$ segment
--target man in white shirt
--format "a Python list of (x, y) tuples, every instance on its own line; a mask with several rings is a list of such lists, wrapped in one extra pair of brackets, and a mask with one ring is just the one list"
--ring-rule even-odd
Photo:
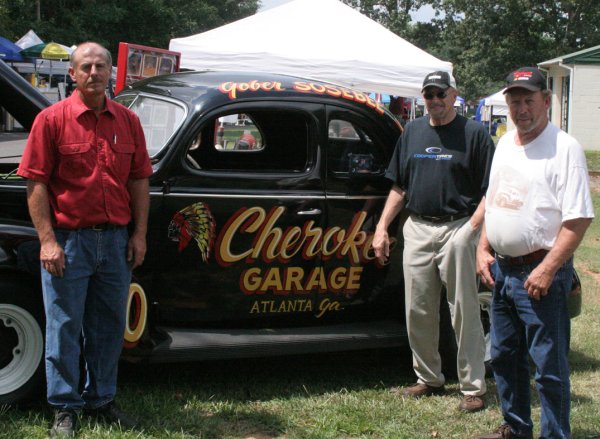
[(492, 362), (505, 423), (492, 434), (476, 436), (480, 439), (533, 438), (529, 377), (529, 354), (536, 368), (535, 381), (541, 404), (541, 438), (570, 438), (570, 390), (568, 356), (570, 336), (570, 322), (567, 307), (567, 299), (573, 280), (573, 254), (594, 216), (585, 156), (581, 145), (573, 138), (549, 122), (547, 114), (551, 97), (543, 74), (536, 68), (524, 67), (507, 76), (506, 100), (516, 129), (505, 134), (499, 141), (492, 164), (489, 188), (486, 195), (485, 225), (482, 231), (477, 253), (477, 271), (483, 281), (493, 289), (491, 346)]

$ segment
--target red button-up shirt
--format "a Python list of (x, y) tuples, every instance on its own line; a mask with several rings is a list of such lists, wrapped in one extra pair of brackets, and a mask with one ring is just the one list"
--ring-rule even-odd
[(131, 220), (130, 195), (127, 189), (127, 180), (145, 178), (153, 174), (142, 128), (137, 116), (125, 107), (108, 99), (99, 117), (80, 100), (78, 93), (74, 92), (69, 98), (61, 101), (42, 111), (35, 119), (18, 171), (19, 176), (46, 184), (49, 191), (50, 202), (54, 217), (54, 225), (58, 228), (73, 229), (106, 223), (125, 225)]

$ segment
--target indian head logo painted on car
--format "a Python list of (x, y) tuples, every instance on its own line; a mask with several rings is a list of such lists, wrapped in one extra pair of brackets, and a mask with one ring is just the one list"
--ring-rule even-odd
[(196, 241), (204, 263), (208, 260), (214, 245), (215, 237), (215, 221), (209, 208), (206, 204), (200, 202), (187, 206), (176, 213), (169, 224), (168, 233), (169, 239), (179, 243), (177, 251), (182, 252), (187, 246), (192, 238)]

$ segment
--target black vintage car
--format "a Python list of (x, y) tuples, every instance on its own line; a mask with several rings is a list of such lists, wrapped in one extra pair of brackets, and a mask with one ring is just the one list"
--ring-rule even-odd
[[(155, 173), (150, 177), (151, 205), (146, 262), (134, 272), (122, 358), (133, 361), (170, 362), (322, 352), (408, 345), (404, 326), (401, 236), (396, 239), (391, 268), (377, 264), (371, 244), (374, 230), (390, 186), (383, 175), (402, 128), (392, 114), (365, 93), (313, 80), (261, 73), (191, 72), (151, 78), (138, 82), (115, 98), (140, 115)], [(43, 379), (43, 336), (44, 320), (39, 282), (39, 244), (26, 209), (25, 181), (15, 176), (16, 163), (1, 163), (0, 175), (0, 404), (17, 402), (28, 396)], [(20, 108), (26, 125), (44, 103)], [(11, 79), (11, 73), (3, 70), (0, 86), (27, 89)], [(441, 345), (451, 347), (452, 333), (444, 328)], [(10, 102), (24, 95), (12, 93)]]

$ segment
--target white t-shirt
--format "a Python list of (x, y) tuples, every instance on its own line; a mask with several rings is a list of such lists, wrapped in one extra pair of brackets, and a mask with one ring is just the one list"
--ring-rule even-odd
[(570, 219), (594, 217), (593, 206), (589, 186), (589, 179), (586, 161), (582, 146), (572, 137), (549, 122), (543, 132), (528, 145), (518, 146), (514, 143), (515, 131), (510, 131), (503, 136), (498, 143), (492, 164), (490, 182), (486, 196), (486, 210), (485, 219), (487, 236), (491, 246), (499, 254), (513, 257), (525, 255), (540, 249), (550, 249), (554, 244), (562, 223)]

